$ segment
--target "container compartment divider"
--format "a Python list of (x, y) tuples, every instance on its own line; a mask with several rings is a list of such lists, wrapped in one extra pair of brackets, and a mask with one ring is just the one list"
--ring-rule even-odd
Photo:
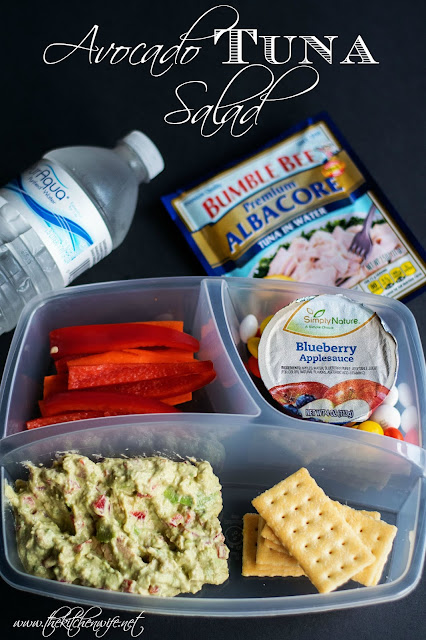
[[(254, 313), (260, 321), (295, 299), (322, 292), (336, 293), (335, 289), (308, 284), (229, 278), (192, 277), (138, 280), (74, 287), (34, 299), (25, 309), (16, 330), (3, 377), (0, 398), (0, 418), (3, 423), (3, 437), (0, 441), (0, 463), (3, 482), (25, 477), (24, 460), (49, 465), (58, 453), (74, 450), (93, 458), (160, 454), (177, 459), (191, 457), (210, 461), (223, 486), (222, 526), (230, 552), (230, 579), (221, 586), (206, 585), (200, 593), (172, 598), (150, 598), (43, 580), (23, 572), (16, 548), (12, 512), (1, 493), (2, 534), (0, 540), (0, 572), (9, 584), (24, 590), (73, 602), (169, 615), (238, 617), (265, 616), (325, 611), (387, 602), (403, 596), (414, 588), (420, 578), (425, 555), (426, 533), (426, 450), (421, 447), (425, 440), (426, 403), (424, 361), (416, 324), (409, 310), (399, 302), (352, 291), (343, 293), (374, 308), (398, 338), (400, 358), (399, 383), (404, 380), (412, 391), (418, 419), (417, 441), (405, 442), (348, 428), (298, 420), (275, 408), (256, 386), (246, 369), (247, 351), (239, 336), (239, 324), (246, 314)], [(24, 425), (41, 395), (41, 383), (49, 368), (48, 331), (59, 326), (157, 319), (184, 320), (184, 330), (200, 340), (199, 358), (212, 360), (217, 374), (215, 381), (195, 394), (188, 412), (170, 415), (136, 415), (91, 419), (26, 431)], [(279, 578), (243, 578), (241, 574), (242, 515), (253, 511), (252, 498), (304, 465), (329, 496), (356, 508), (381, 511), (384, 519), (400, 528), (380, 585), (364, 589), (352, 581), (331, 594), (318, 594), (306, 578), (283, 580)]]

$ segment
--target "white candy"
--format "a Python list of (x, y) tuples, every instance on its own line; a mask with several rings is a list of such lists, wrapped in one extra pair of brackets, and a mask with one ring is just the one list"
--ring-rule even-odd
[(398, 401), (399, 394), (396, 386), (393, 386), (383, 402), (383, 404), (389, 405), (390, 406), (394, 406)]
[(251, 338), (255, 336), (259, 327), (258, 320), (253, 314), (248, 314), (242, 321), (239, 328), (239, 332), (241, 340), (245, 343)]
[(389, 427), (398, 428), (401, 423), (401, 416), (399, 411), (394, 407), (385, 404), (381, 404), (372, 414), (369, 419), (378, 423), (385, 429)]
[(415, 406), (411, 405), (404, 410), (401, 416), (401, 428), (406, 434), (410, 429), (418, 427), (418, 421), (417, 410)]
[(405, 408), (406, 408), (413, 404), (413, 395), (411, 389), (407, 383), (404, 382), (398, 385), (399, 401), (403, 406)]

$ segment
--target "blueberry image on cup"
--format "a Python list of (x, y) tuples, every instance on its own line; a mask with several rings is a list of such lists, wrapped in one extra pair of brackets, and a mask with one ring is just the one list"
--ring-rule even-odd
[(317, 382), (304, 382), (300, 383), (291, 383), (284, 385), (279, 385), (269, 390), (272, 396), (282, 407), (288, 414), (294, 417), (302, 417), (300, 410), (302, 407), (316, 400), (324, 397), (324, 395), (328, 390), (328, 386)]

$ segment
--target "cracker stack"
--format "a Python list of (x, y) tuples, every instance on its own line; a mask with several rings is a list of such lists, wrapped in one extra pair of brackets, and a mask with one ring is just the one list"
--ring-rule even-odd
[(395, 527), (380, 520), (380, 514), (376, 512), (358, 511), (329, 499), (306, 469), (302, 468), (252, 501), (259, 514), (245, 514), (244, 519), (243, 544), (243, 576), (307, 576), (321, 593), (331, 592), (352, 578), (366, 586), (376, 585), (379, 581), (397, 531)]

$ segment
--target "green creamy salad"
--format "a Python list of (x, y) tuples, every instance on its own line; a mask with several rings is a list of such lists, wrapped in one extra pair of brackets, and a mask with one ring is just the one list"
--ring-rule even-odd
[(221, 485), (208, 462), (176, 462), (160, 457), (119, 459), (108, 458), (96, 463), (81, 455), (67, 454), (50, 468), (28, 464), (30, 475), (27, 481), (17, 480), (15, 489), (6, 484), (5, 493), (15, 512), (18, 551), (25, 570), (37, 576), (75, 584), (146, 595), (173, 596), (182, 592), (197, 593), (205, 583), (222, 584), (228, 577), (228, 552), (217, 516), (222, 510)]

